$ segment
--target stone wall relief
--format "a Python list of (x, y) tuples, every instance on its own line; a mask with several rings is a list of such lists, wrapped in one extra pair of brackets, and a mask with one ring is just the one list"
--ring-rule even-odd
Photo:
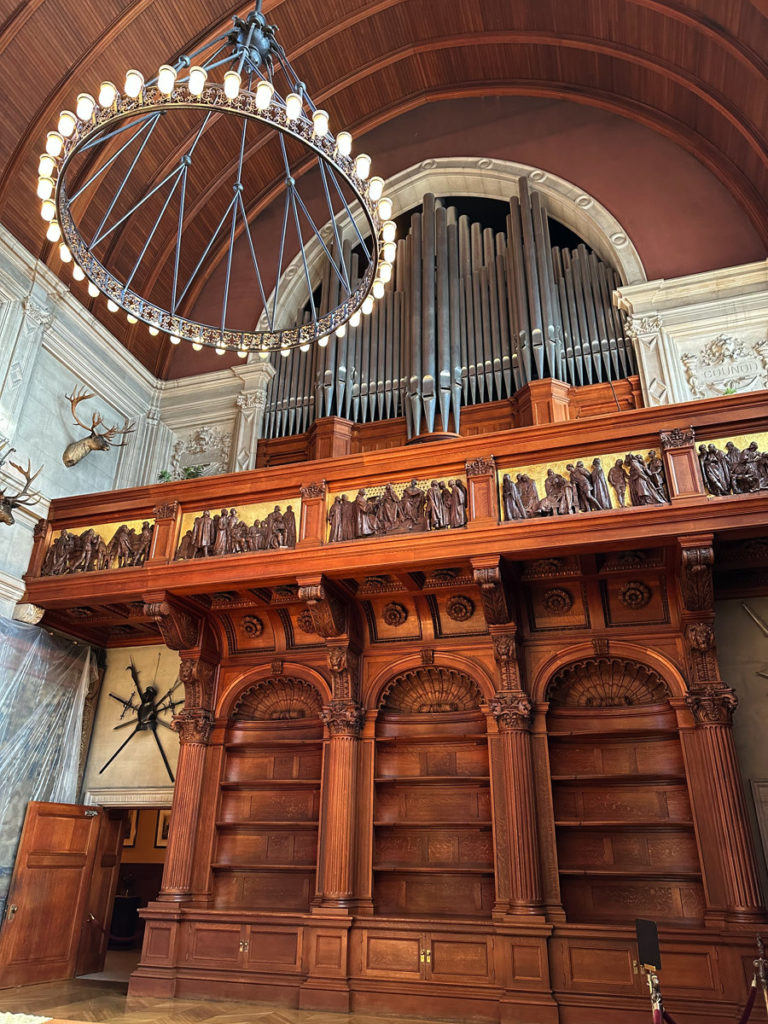
[(754, 493), (768, 490), (768, 432), (754, 435), (745, 435), (729, 439), (719, 439), (697, 445), (697, 455), (705, 488), (711, 496), (718, 497), (734, 494)]
[(63, 529), (52, 540), (41, 566), (41, 576), (63, 575), (86, 572), (138, 566), (143, 565), (149, 556), (155, 523), (145, 520), (119, 524), (102, 524), (89, 527), (78, 533)]
[(173, 446), (170, 469), (171, 479), (183, 479), (187, 470), (193, 467), (202, 467), (202, 476), (209, 476), (228, 472), (230, 467), (230, 455), (232, 443), (232, 432), (218, 427), (212, 426), (203, 426), (184, 437), (180, 437)]
[(390, 483), (359, 489), (350, 497), (351, 492), (332, 494), (328, 512), (328, 541), (332, 543), (369, 537), (461, 528), (468, 523), (468, 498), (466, 480), (458, 476), (447, 480), (412, 480), (406, 483)]
[(239, 508), (223, 506), (220, 510), (185, 513), (182, 522), (180, 539), (175, 556), (175, 560), (188, 560), (214, 556), (232, 555), (264, 550), (282, 550), (295, 548), (297, 540), (297, 525), (300, 520), (300, 498), (291, 503), (274, 504), (267, 502), (243, 506)]
[(633, 452), (569, 460), (550, 465), (542, 464), (514, 469), (500, 469), (499, 476), (502, 521), (509, 522), (533, 518), (605, 511), (630, 506), (664, 505), (669, 501), (663, 463), (658, 450), (651, 450), (645, 455)]
[(752, 391), (768, 387), (768, 337), (764, 334), (747, 338), (721, 332), (702, 346), (697, 344), (695, 349), (683, 353), (681, 358), (692, 397), (698, 399), (722, 396), (739, 392)]

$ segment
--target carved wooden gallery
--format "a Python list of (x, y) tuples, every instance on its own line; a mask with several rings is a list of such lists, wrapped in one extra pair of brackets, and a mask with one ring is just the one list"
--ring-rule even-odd
[[(661, 927), (667, 995), (678, 1010), (729, 1022), (742, 1002), (751, 968), (753, 934), (764, 921), (731, 730), (736, 696), (719, 674), (713, 627), (713, 597), (767, 564), (766, 411), (759, 399), (736, 395), (729, 400), (586, 416), (578, 424), (541, 422), (491, 434), (56, 501), (37, 535), (26, 588), (54, 626), (110, 644), (162, 641), (180, 654), (186, 704), (175, 720), (181, 746), (162, 892), (146, 911), (146, 939), (130, 992), (251, 998), (302, 1007), (516, 1021), (589, 1022), (644, 1019), (643, 981), (632, 972), (634, 918), (652, 917)], [(527, 385), (539, 394), (555, 382)]]

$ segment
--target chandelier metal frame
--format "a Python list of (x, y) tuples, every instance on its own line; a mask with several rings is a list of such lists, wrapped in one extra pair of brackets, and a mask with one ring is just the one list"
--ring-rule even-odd
[[(156, 78), (145, 84), (139, 72), (131, 71), (134, 95), (120, 93), (112, 83), (105, 83), (107, 104), (81, 93), (76, 113), (62, 112), (58, 132), (51, 132), (41, 162), (38, 195), (43, 198), (42, 218), (49, 221), (49, 240), (60, 234), (62, 255), (70, 257), (99, 293), (156, 333), (163, 331), (196, 346), (235, 351), (243, 357), (256, 350), (266, 358), (273, 350), (288, 354), (343, 330), (348, 321), (372, 310), (377, 274), (385, 254), (394, 258), (394, 232), (390, 200), (382, 196), (383, 180), (370, 177), (370, 158), (363, 154), (353, 158), (349, 133), (330, 134), (327, 112), (317, 109), (275, 38), (275, 27), (266, 24), (259, 1), (246, 19), (234, 18), (234, 28), (172, 65), (164, 65)], [(179, 273), (186, 181), (194, 149), (213, 115), (234, 116), (243, 122), (232, 201), (181, 294)], [(270, 314), (243, 196), (242, 173), (248, 121), (255, 121), (278, 131), (285, 172), (285, 203), (273, 306)], [(202, 126), (168, 174), (111, 227), (106, 224), (154, 128), (163, 116), (180, 109), (206, 113)], [(171, 303), (166, 307), (141, 295), (130, 285), (179, 185), (180, 196)], [(226, 325), (237, 217), (241, 218), (268, 322), (269, 330), (241, 330)], [(117, 275), (93, 250), (167, 183), (171, 188), (131, 274)], [(228, 217), (230, 229), (221, 323), (216, 325), (181, 314), (179, 308)], [(291, 208), (310, 297), (311, 322), (281, 329), (274, 322)], [(291, 136), (316, 155), (337, 249), (332, 256), (297, 189), (286, 152), (284, 136)], [(79, 229), (72, 207), (113, 162), (138, 139), (142, 144), (90, 243)], [(300, 206), (340, 280), (342, 297), (334, 308), (320, 316), (315, 308), (299, 215)], [(136, 130), (87, 180), (71, 192), (67, 174), (75, 158), (132, 129)], [(341, 241), (337, 221), (345, 212), (369, 263), (353, 288), (341, 255)], [(273, 86), (275, 69), (279, 69), (293, 94), (280, 95)], [(367, 244), (351, 206), (358, 202), (371, 236)], [(211, 70), (229, 63), (224, 85), (207, 78)], [(349, 203), (340, 186), (337, 174), (346, 181), (354, 197)], [(344, 209), (334, 210), (332, 187)], [(245, 87), (239, 86), (243, 71), (247, 77)], [(61, 131), (63, 123), (70, 132), (66, 137)]]

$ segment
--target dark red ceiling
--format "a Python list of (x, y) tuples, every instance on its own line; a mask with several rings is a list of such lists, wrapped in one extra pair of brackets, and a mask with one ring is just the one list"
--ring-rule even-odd
[[(486, 0), (449, 5), (442, 0), (281, 0), (264, 0), (265, 13), (280, 27), (280, 38), (316, 100), (330, 111), (333, 126), (345, 126), (358, 137), (430, 102), (474, 96), (530, 96), (575, 101), (635, 121), (686, 150), (723, 184), (765, 245), (768, 235), (768, 104), (766, 100), (768, 16), (766, 0)], [(253, 5), (177, 0), (0, 0), (0, 66), (5, 93), (3, 130), (0, 134), (0, 220), (25, 246), (48, 263), (152, 372), (168, 376), (169, 347), (165, 338), (151, 338), (140, 324), (133, 328), (107, 313), (102, 299), (93, 302), (60, 263), (55, 247), (46, 244), (35, 189), (37, 160), (60, 109), (71, 106), (78, 91), (96, 92), (105, 77), (120, 83), (127, 67), (135, 65), (147, 73), (224, 26), (233, 13), (245, 13)], [(273, 146), (265, 145), (252, 157), (250, 173), (261, 185), (250, 212), (256, 218), (267, 204), (282, 173)], [(165, 235), (152, 253), (157, 276), (166, 273), (173, 239)], [(212, 182), (221, 169), (212, 151), (207, 154)], [(204, 195), (194, 221), (205, 231)], [(389, 154), (390, 173), (400, 168), (393, 153)]]

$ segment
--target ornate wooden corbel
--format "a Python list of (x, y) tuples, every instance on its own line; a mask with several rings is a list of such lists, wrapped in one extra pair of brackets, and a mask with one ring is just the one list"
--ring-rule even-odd
[(357, 700), (359, 696), (359, 672), (360, 660), (359, 653), (346, 639), (340, 643), (329, 641), (327, 645), (328, 661), (334, 699), (343, 700)]
[(167, 595), (158, 600), (144, 600), (144, 615), (155, 620), (158, 625), (166, 645), (170, 649), (178, 651), (191, 649), (199, 646), (202, 629), (202, 621), (200, 617), (194, 615), (187, 609), (172, 601)]
[(474, 581), (479, 588), (486, 621), (488, 625), (504, 625), (510, 622), (511, 618), (510, 610), (501, 570), (501, 560), (498, 555), (487, 558), (477, 558), (471, 559)]
[(714, 595), (712, 567), (714, 563), (714, 554), (710, 537), (706, 538), (694, 538), (689, 545), (686, 538), (681, 540), (681, 589), (685, 608), (689, 611), (712, 611), (714, 602)]
[(324, 638), (337, 637), (348, 633), (348, 610), (345, 603), (326, 578), (321, 575), (315, 577), (298, 580), (299, 588), (298, 594), (299, 599), (306, 602), (311, 615), (315, 633)]

